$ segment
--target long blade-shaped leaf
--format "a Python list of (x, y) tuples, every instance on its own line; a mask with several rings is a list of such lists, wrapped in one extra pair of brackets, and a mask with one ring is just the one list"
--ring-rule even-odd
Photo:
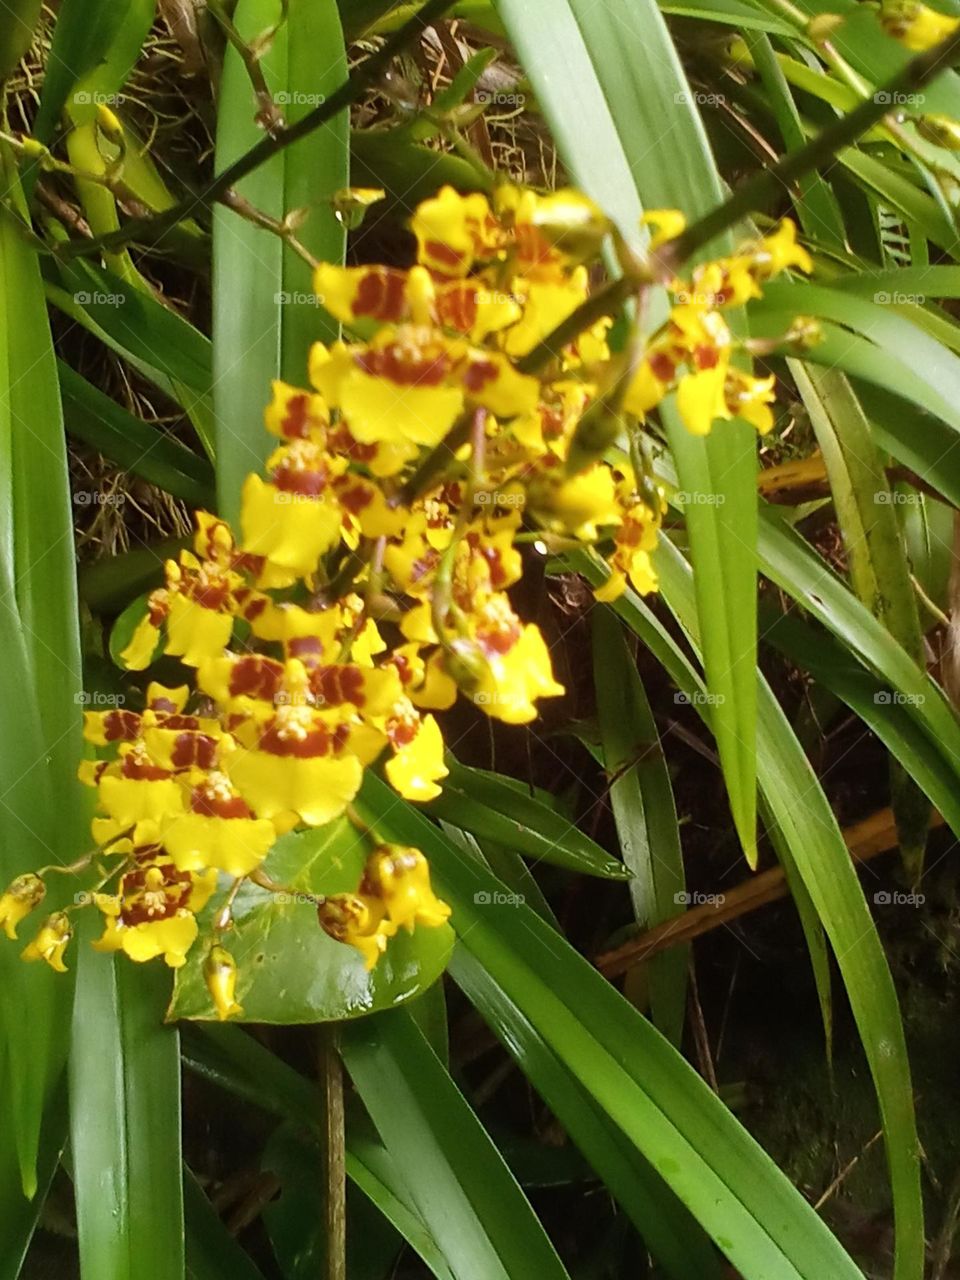
[[(611, 0), (599, 6), (589, 0), (497, 0), (496, 8), (510, 34), (550, 124), (569, 172), (619, 223), (628, 240), (635, 240), (639, 201), (647, 208), (678, 208), (694, 218), (721, 202), (724, 192), (692, 94), (663, 19), (653, 0)], [(756, 538), (756, 446), (752, 429), (740, 422), (725, 423), (705, 439), (690, 435), (669, 403), (663, 411), (682, 489), (689, 495), (686, 514), (705, 641), (706, 675), (716, 705), (715, 732), (734, 819), (749, 861), (755, 858), (756, 788), (755, 730), (756, 718), (756, 560), (752, 551)]]
[(344, 1029), (342, 1044), (345, 1064), (391, 1155), (404, 1172), (412, 1196), (457, 1279), (521, 1280), (528, 1276), (565, 1278), (565, 1271), (537, 1219), (495, 1147), (412, 1019), (401, 1010), (361, 1021)]
[(398, 802), (381, 781), (368, 775), (358, 805), (365, 819), (390, 838), (422, 848), (429, 858), (441, 893), (454, 907), (453, 923), (462, 941), (582, 1085), (666, 1181), (747, 1280), (823, 1280), (862, 1280), (861, 1272), (791, 1184), (671, 1045), (548, 925), (527, 907), (511, 903), (498, 881), (449, 842), (412, 806)]
[(112, 1280), (166, 1280), (183, 1273), (183, 1198), (181, 1174), (179, 1041), (176, 1030), (161, 1023), (169, 989), (169, 975), (161, 968), (135, 965), (124, 957), (97, 953), (85, 941), (79, 960), (70, 1067), (71, 1097), (71, 1142), (80, 1254), (84, 1276), (110, 1276)]
[[(226, 208), (218, 207), (214, 217), (214, 372), (220, 514), (231, 520), (238, 514), (241, 483), (248, 472), (259, 470), (271, 446), (262, 424), (262, 408), (269, 401), (271, 379), (279, 377), (303, 385), (310, 341), (334, 337), (337, 332), (315, 301), (309, 267), (279, 239)], [(239, 194), (277, 221), (300, 208), (309, 216), (297, 236), (319, 260), (340, 262), (344, 254), (345, 233), (328, 199), (348, 182), (348, 122), (346, 112), (262, 165), (239, 185)], [(346, 60), (335, 0), (283, 6), (286, 15), (260, 64), (274, 99), (292, 123), (341, 84), (346, 76)], [(232, 47), (226, 56), (219, 102), (216, 165), (220, 171), (261, 139), (255, 96), (245, 68)], [(280, 0), (241, 0), (233, 17), (242, 37), (250, 39), (278, 23), (282, 10)]]

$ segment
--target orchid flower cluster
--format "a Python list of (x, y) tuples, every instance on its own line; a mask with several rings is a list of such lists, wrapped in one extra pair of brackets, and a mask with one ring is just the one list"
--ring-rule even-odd
[[(189, 676), (178, 688), (149, 683), (143, 711), (87, 712), (85, 734), (97, 754), (81, 766), (81, 780), (96, 788), (95, 859), (103, 878), (91, 898), (104, 920), (98, 948), (180, 967), (200, 934), (196, 915), (219, 892), (225, 896), (204, 946), (206, 982), (221, 1018), (238, 1014), (235, 964), (223, 944), (237, 887), (245, 878), (273, 891), (268, 858), (278, 836), (350, 816), (365, 770), (380, 761), (386, 779), (406, 801), (427, 802), (438, 795), (447, 770), (437, 713), (464, 696), (489, 717), (513, 725), (534, 721), (541, 700), (562, 695), (542, 632), (516, 614), (509, 592), (522, 576), (524, 540), (562, 546), (602, 544), (611, 569), (600, 598), (657, 588), (651, 558), (666, 505), (636, 439), (647, 416), (673, 391), (684, 425), (701, 435), (718, 419), (745, 418), (763, 432), (772, 426), (773, 377), (755, 379), (741, 369), (724, 311), (760, 294), (764, 281), (783, 270), (812, 266), (789, 221), (731, 256), (699, 266), (685, 281), (660, 276), (673, 300), (667, 321), (624, 356), (607, 346), (613, 314), (590, 314), (590, 270), (612, 228), (592, 201), (570, 189), (548, 195), (505, 186), (491, 198), (445, 188), (417, 208), (411, 223), (418, 250), (411, 268), (318, 266), (315, 289), (349, 338), (311, 349), (308, 388), (276, 382), (264, 421), (277, 442), (263, 475), (249, 474), (244, 485), (238, 530), (211, 513), (197, 512), (194, 547), (170, 562), (121, 658), (128, 669), (145, 670), (160, 653), (178, 659)], [(374, 967), (398, 929), (440, 926), (451, 911), (432, 891), (428, 864), (419, 850), (377, 842), (355, 891), (315, 899), (319, 926)], [(574, 443), (589, 411), (605, 397), (631, 442), (590, 451)], [(61, 969), (72, 931), (68, 909), (49, 916), (23, 954)], [(27, 873), (0, 898), (0, 918), (9, 935), (45, 895), (43, 876)], [(680, 213), (649, 213), (651, 258), (684, 228)]]

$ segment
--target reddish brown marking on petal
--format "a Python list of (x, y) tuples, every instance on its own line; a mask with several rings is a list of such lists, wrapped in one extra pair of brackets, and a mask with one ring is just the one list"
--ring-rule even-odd
[(354, 439), (350, 433), (345, 423), (341, 420), (337, 427), (328, 437), (328, 448), (332, 454), (344, 456), (353, 461), (367, 463), (376, 457), (378, 446), (374, 444), (362, 444)]
[(284, 415), (281, 421), (281, 430), (284, 436), (290, 438), (306, 438), (310, 435), (311, 419), (309, 411), (310, 399), (309, 394), (301, 392), (290, 397), (286, 405)]
[(394, 652), (391, 656), (389, 660), (396, 669), (402, 685), (407, 685), (412, 682), (414, 674), (412, 665), (407, 655)]
[(177, 706), (171, 699), (161, 696), (152, 700), (148, 705), (150, 710), (166, 716), (177, 714)]
[(439, 322), (463, 333), (468, 332), (476, 322), (478, 311), (478, 297), (476, 285), (470, 282), (461, 282), (445, 288), (438, 296), (436, 307)]
[(459, 268), (465, 259), (465, 255), (448, 245), (438, 241), (426, 241), (423, 247), (424, 254), (434, 263), (455, 271)]
[(665, 353), (652, 353), (648, 358), (648, 363), (654, 375), (660, 382), (667, 383), (671, 382), (675, 376), (676, 368), (674, 363)]
[(330, 754), (332, 743), (331, 736), (324, 724), (317, 722), (301, 737), (286, 731), (284, 721), (275, 718), (267, 726), (261, 736), (259, 744), (261, 750), (280, 757), (313, 758)]
[(245, 695), (272, 701), (281, 685), (283, 677), (283, 665), (279, 661), (258, 655), (242, 656), (235, 661), (231, 669), (229, 683), (229, 692), (231, 696)]
[(171, 760), (176, 769), (181, 769), (194, 765), (209, 770), (215, 763), (217, 756), (217, 740), (209, 735), (194, 732), (180, 734), (175, 741), (171, 755)]
[(397, 322), (404, 317), (406, 310), (405, 290), (406, 274), (391, 268), (376, 266), (370, 268), (360, 282), (352, 307), (355, 316), (369, 316), (381, 321)]
[(359, 481), (352, 481), (345, 477), (346, 483), (337, 486), (337, 497), (342, 506), (351, 514), (355, 516), (372, 503), (373, 499), (372, 487)]
[(381, 377), (399, 385), (414, 386), (436, 386), (443, 382), (450, 368), (450, 358), (444, 350), (434, 354), (416, 352), (399, 344), (395, 344), (382, 350), (370, 351), (357, 355), (354, 360), (360, 369), (374, 377)]
[(147, 781), (156, 781), (166, 779), (172, 776), (171, 772), (142, 758), (129, 754), (123, 757), (121, 768), (121, 776), (128, 779)]
[(699, 345), (694, 352), (694, 361), (698, 370), (708, 370), (714, 368), (718, 364), (720, 356), (719, 350), (715, 347), (706, 345)]
[(340, 724), (335, 728), (332, 740), (333, 750), (337, 752), (341, 751), (347, 744), (350, 734), (349, 726), (345, 724)]
[[(185, 905), (192, 891), (192, 879), (189, 873), (177, 871), (174, 866), (165, 864), (159, 867), (146, 867), (129, 873), (122, 878), (120, 887), (122, 898), (120, 918), (123, 924), (131, 927), (143, 923), (155, 922), (171, 918)], [(163, 874), (160, 883), (153, 887), (157, 869)]]
[(393, 747), (397, 750), (412, 743), (416, 736), (420, 726), (418, 720), (410, 718), (411, 719), (395, 719), (388, 722), (387, 727), (388, 737)]
[(495, 626), (493, 624), (477, 628), (477, 640), (479, 644), (486, 652), (501, 655), (506, 654), (520, 640), (521, 626), (518, 619), (514, 619)]
[(166, 590), (161, 588), (158, 592), (152, 592), (148, 600), (148, 610), (147, 615), (152, 626), (159, 627), (169, 614), (169, 604)]
[(240, 796), (232, 796), (225, 798), (217, 794), (214, 788), (201, 785), (193, 789), (191, 796), (190, 807), (192, 812), (206, 816), (224, 819), (251, 819), (254, 813)]
[(306, 664), (315, 663), (323, 655), (323, 645), (319, 636), (303, 636), (290, 639), (286, 644), (287, 655), (292, 658), (298, 658)]
[(336, 706), (348, 702), (360, 708), (366, 703), (363, 673), (359, 667), (352, 665), (326, 665), (316, 667), (311, 673), (310, 681), (311, 689), (326, 705)]
[[(264, 556), (242, 551), (236, 551), (231, 558), (231, 567), (241, 572), (247, 572), (258, 575), (262, 570), (265, 560)], [(247, 590), (242, 588), (238, 595), (238, 599)]]
[(166, 717), (160, 727), (170, 730), (193, 731), (199, 729), (200, 725), (199, 719), (194, 716), (176, 713)]
[(463, 375), (463, 382), (466, 390), (472, 394), (478, 393), (489, 383), (497, 379), (500, 370), (495, 362), (487, 360), (475, 359), (468, 363)]
[(184, 583), (182, 589), (184, 595), (197, 605), (215, 612), (221, 612), (229, 597), (229, 587), (225, 582), (216, 580), (204, 582), (196, 578), (187, 578)]
[(139, 733), (141, 718), (139, 714), (129, 711), (118, 710), (109, 712), (104, 715), (102, 724), (105, 739), (109, 742), (123, 740), (130, 741), (135, 740)]
[(325, 467), (314, 469), (299, 469), (280, 467), (273, 474), (273, 481), (278, 491), (294, 493), (306, 497), (317, 497), (322, 495), (328, 484), (329, 473)]

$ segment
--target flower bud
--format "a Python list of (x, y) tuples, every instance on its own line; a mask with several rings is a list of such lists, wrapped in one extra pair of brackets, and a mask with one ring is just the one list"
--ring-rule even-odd
[(210, 950), (205, 960), (203, 970), (205, 983), (216, 1008), (219, 1020), (224, 1021), (233, 1016), (243, 1015), (243, 1008), (235, 1001), (235, 990), (237, 975), (237, 967), (233, 957), (226, 949), (219, 945), (214, 945)]
[(19, 876), (13, 880), (0, 898), (0, 921), (4, 926), (7, 937), (12, 940), (17, 939), (16, 926), (45, 898), (46, 888), (40, 877), (31, 872)]
[(67, 972), (66, 967), (63, 961), (63, 954), (72, 936), (72, 928), (67, 914), (61, 911), (49, 915), (44, 921), (34, 940), (25, 947), (21, 954), (22, 959), (29, 962), (43, 960), (58, 972)]

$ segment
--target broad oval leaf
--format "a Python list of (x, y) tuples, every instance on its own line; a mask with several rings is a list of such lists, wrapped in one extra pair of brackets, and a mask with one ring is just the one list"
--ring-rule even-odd
[[(274, 882), (288, 887), (289, 893), (274, 894), (248, 883), (239, 892), (233, 908), (234, 928), (223, 940), (238, 966), (237, 999), (244, 1009), (243, 1021), (278, 1024), (309, 1023), (353, 1018), (405, 1003), (424, 991), (444, 970), (454, 941), (449, 926), (416, 928), (412, 935), (403, 930), (391, 940), (374, 970), (367, 972), (358, 949), (332, 940), (319, 926), (315, 906), (308, 896), (355, 891), (369, 850), (366, 840), (344, 817), (324, 827), (282, 837), (268, 856), (263, 868)], [(168, 1018), (212, 1019), (217, 1017), (203, 979), (203, 960), (215, 910), (213, 902), (200, 917), (200, 937), (177, 976)]]

